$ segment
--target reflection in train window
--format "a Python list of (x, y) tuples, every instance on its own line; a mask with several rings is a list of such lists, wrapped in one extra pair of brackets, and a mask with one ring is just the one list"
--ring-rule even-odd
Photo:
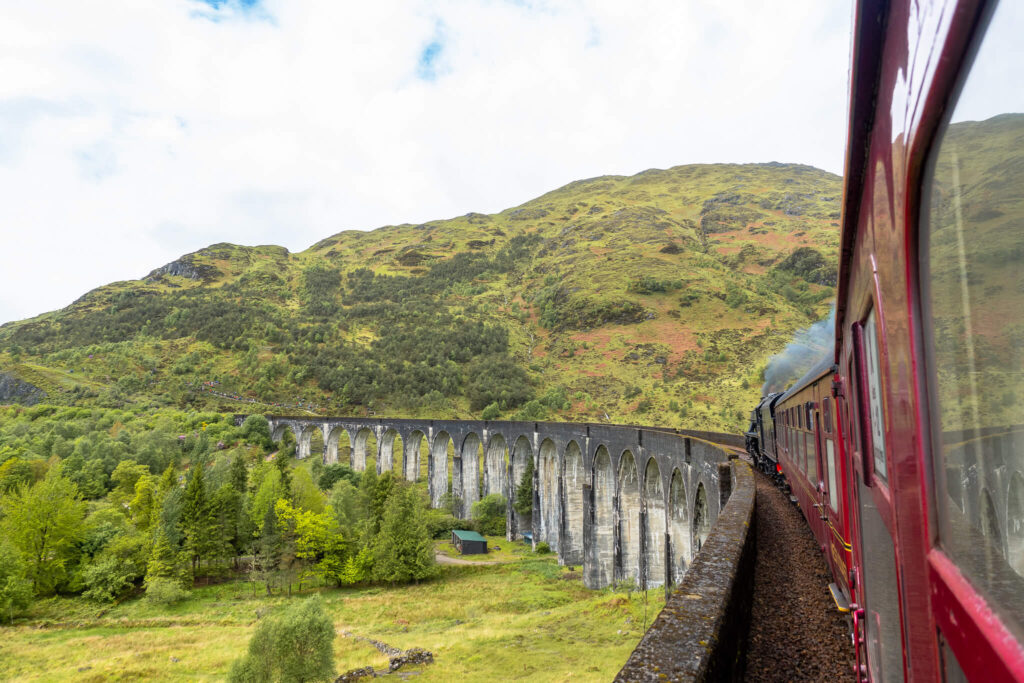
[(867, 379), (869, 424), (871, 432), (871, 447), (873, 455), (873, 469), (875, 476), (887, 482), (885, 435), (885, 416), (881, 380), (879, 345), (875, 310), (872, 308), (863, 325), (864, 335), (864, 352)]
[(807, 434), (807, 472), (809, 481), (814, 485), (818, 483), (817, 460), (816, 438), (814, 434)]
[(833, 439), (825, 439), (826, 453), (826, 465), (829, 505), (834, 512), (839, 512), (837, 480), (835, 457), (835, 448)]
[(1024, 268), (1024, 89), (1011, 85), (1024, 82), (1024, 64), (1018, 38), (1024, 34), (1024, 3), (1001, 2), (945, 122), (936, 133), (924, 179), (919, 249), (928, 341), (928, 376), (933, 430), (934, 488), (939, 544), (1020, 634), (1024, 628)]

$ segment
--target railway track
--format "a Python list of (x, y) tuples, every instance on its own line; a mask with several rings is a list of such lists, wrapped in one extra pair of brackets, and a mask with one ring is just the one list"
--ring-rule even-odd
[(830, 573), (810, 531), (798, 509), (789, 502), (788, 497), (763, 474), (755, 472), (757, 490), (756, 507), (757, 556), (755, 565), (754, 592), (746, 661), (746, 681), (825, 681), (848, 680), (853, 677), (854, 653), (846, 620), (836, 609), (827, 589)]

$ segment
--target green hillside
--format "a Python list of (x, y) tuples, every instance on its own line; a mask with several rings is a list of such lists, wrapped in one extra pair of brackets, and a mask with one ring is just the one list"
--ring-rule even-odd
[(717, 429), (738, 427), (759, 392), (761, 368), (799, 329), (826, 314), (834, 290), (841, 178), (808, 166), (776, 164), (686, 166), (578, 181), (496, 215), (470, 214), (452, 219), (335, 234), (297, 254), (280, 247), (215, 244), (157, 269), (141, 280), (115, 283), (91, 291), (65, 309), (0, 327), (0, 370), (45, 390), (47, 403), (124, 407), (168, 406), (235, 412), (255, 410), (235, 396), (271, 404), (266, 411), (449, 417), (482, 415), (534, 419), (603, 419)]

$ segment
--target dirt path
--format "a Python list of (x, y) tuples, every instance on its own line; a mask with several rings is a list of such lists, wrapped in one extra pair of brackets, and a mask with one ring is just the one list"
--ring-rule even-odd
[(745, 679), (749, 681), (838, 681), (853, 679), (854, 653), (845, 619), (836, 609), (827, 588), (831, 575), (813, 537), (798, 509), (765, 476), (758, 473), (756, 477), (757, 550), (754, 596), (751, 617)]
[(439, 564), (454, 565), (489, 565), (502, 564), (503, 562), (499, 560), (487, 561), (475, 561), (452, 557), (441, 553), (435, 553), (435, 559)]

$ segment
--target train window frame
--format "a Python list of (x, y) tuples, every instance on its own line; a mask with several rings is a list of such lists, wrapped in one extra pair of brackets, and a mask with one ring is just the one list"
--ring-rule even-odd
[(868, 410), (867, 421), (870, 431), (870, 441), (869, 456), (872, 462), (872, 468), (875, 478), (887, 484), (889, 480), (888, 470), (889, 460), (886, 442), (886, 418), (887, 414), (885, 386), (882, 375), (882, 352), (879, 334), (879, 324), (876, 306), (872, 306), (863, 320), (862, 329), (862, 346), (867, 384), (865, 388), (868, 402), (866, 406)]
[(836, 451), (834, 438), (826, 437), (825, 442), (827, 477), (827, 484), (828, 488), (827, 493), (831, 510), (836, 514), (840, 514), (840, 501), (838, 493), (838, 472), (836, 466)]
[(865, 486), (872, 486), (874, 473), (873, 460), (871, 456), (870, 429), (867, 423), (867, 416), (864, 408), (867, 402), (866, 387), (867, 381), (865, 365), (863, 358), (863, 329), (862, 324), (859, 320), (851, 326), (853, 341), (853, 356), (851, 370), (851, 378), (853, 382), (853, 395), (850, 400), (854, 414), (853, 418), (854, 422), (851, 428), (856, 440), (856, 453)]

